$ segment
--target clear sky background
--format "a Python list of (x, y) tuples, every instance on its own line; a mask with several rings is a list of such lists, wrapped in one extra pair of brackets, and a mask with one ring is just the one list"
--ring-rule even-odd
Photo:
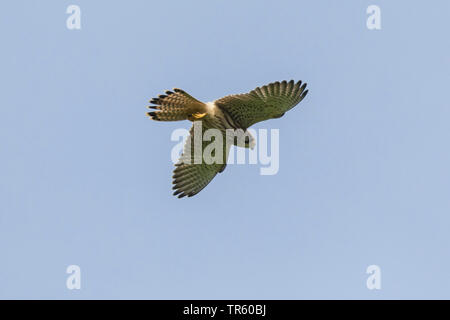
[[(271, 1), (52, 1), (4, 1), (0, 15), (0, 89), (0, 298), (121, 299), (302, 299), (318, 298), (333, 299), (450, 298), (450, 106), (448, 97), (450, 80), (449, 1)], [(257, 165), (231, 165), (196, 197), (179, 199), (172, 196), (171, 132), (177, 128), (189, 128), (190, 122), (154, 123), (144, 116), (149, 99), (174, 87), (180, 87), (199, 99), (209, 101), (231, 93), (246, 92), (260, 85), (283, 79), (306, 80), (310, 91), (305, 100), (282, 118), (258, 124), (255, 128), (280, 128), (280, 169), (277, 175), (261, 176)], [(81, 30), (66, 29), (66, 8), (73, 3), (81, 7)], [(366, 8), (373, 3), (381, 7), (381, 30), (366, 29)], [(73, 264), (81, 266), (81, 290), (66, 289), (66, 267)], [(373, 263), (381, 268), (381, 290), (366, 289), (366, 268)]]

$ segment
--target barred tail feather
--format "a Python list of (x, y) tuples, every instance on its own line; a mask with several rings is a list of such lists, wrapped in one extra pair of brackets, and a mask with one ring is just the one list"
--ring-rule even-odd
[(156, 109), (156, 111), (148, 112), (147, 115), (152, 119), (158, 121), (174, 121), (187, 120), (194, 114), (205, 113), (206, 105), (202, 102), (194, 98), (181, 89), (174, 88), (173, 91), (166, 91), (164, 95), (160, 95), (156, 98), (151, 99), (150, 103), (155, 105), (147, 107), (151, 109)]

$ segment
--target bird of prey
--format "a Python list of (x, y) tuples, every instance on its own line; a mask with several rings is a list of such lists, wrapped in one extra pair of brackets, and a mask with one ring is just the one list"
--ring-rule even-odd
[[(246, 131), (250, 126), (258, 122), (281, 117), (289, 110), (298, 104), (307, 95), (306, 83), (302, 84), (302, 80), (295, 83), (292, 79), (291, 81), (276, 82), (256, 88), (248, 93), (242, 94), (229, 95), (214, 101), (205, 103), (196, 99), (184, 91), (176, 88), (150, 100), (151, 106), (147, 107), (157, 110), (146, 114), (152, 119), (158, 121), (174, 121), (189, 120), (194, 122), (180, 158), (176, 164), (173, 176), (173, 185), (174, 195), (180, 198), (186, 196), (190, 197), (195, 195), (205, 188), (214, 177), (225, 169), (229, 148), (233, 145), (249, 148), (253, 146), (254, 138)], [(241, 141), (238, 134), (234, 137), (232, 142), (224, 144), (222, 156), (223, 160), (212, 163), (203, 159), (194, 159), (194, 154), (191, 147), (195, 144), (194, 127), (201, 120), (201, 133), (213, 128), (221, 131), (225, 141), (229, 137), (224, 135), (227, 130), (239, 131), (245, 138)], [(200, 144), (203, 151), (207, 145), (204, 140)]]

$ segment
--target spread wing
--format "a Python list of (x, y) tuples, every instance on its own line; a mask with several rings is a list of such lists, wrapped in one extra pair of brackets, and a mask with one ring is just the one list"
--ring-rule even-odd
[(255, 89), (245, 94), (230, 95), (214, 101), (216, 105), (223, 110), (227, 111), (240, 126), (245, 129), (258, 122), (269, 119), (281, 117), (284, 113), (298, 104), (307, 94), (306, 83), (302, 84), (301, 80), (296, 83), (292, 80), (288, 82), (284, 81), (280, 82), (275, 82)]
[[(210, 141), (203, 141), (202, 137), (206, 130), (211, 129), (205, 121), (195, 121), (190, 131), (190, 135), (187, 139), (184, 148), (183, 153), (178, 161), (175, 165), (176, 166), (173, 177), (174, 191), (174, 195), (178, 195), (179, 198), (186, 196), (190, 197), (196, 194), (206, 187), (214, 177), (225, 169), (227, 158), (231, 145), (226, 143), (225, 136), (221, 130), (217, 129), (213, 131), (217, 136), (212, 137)], [(213, 143), (217, 141), (219, 148), (214, 148)]]

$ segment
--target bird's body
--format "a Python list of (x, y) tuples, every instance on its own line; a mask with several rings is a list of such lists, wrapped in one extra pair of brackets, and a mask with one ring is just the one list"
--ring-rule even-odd
[[(211, 162), (203, 158), (199, 160), (195, 158), (192, 146), (196, 145), (194, 134), (195, 124), (191, 129), (190, 136), (174, 171), (173, 180), (175, 193), (178, 197), (193, 196), (202, 190), (214, 177), (218, 173), (222, 172), (225, 168), (229, 149), (232, 144), (242, 147), (252, 147), (255, 139), (246, 131), (252, 124), (269, 119), (280, 118), (287, 111), (299, 103), (307, 95), (306, 83), (302, 85), (301, 81), (296, 83), (292, 80), (273, 83), (257, 88), (246, 94), (230, 95), (211, 102), (204, 103), (194, 98), (180, 89), (175, 89), (149, 101), (157, 106), (149, 106), (157, 111), (147, 113), (153, 120), (162, 121), (172, 121), (189, 120), (194, 122), (201, 121), (202, 135), (209, 129), (219, 129), (222, 136), (223, 148), (222, 156), (218, 156), (221, 161)], [(201, 151), (208, 147), (204, 140), (201, 144)], [(230, 130), (235, 133), (236, 137), (226, 134)]]

